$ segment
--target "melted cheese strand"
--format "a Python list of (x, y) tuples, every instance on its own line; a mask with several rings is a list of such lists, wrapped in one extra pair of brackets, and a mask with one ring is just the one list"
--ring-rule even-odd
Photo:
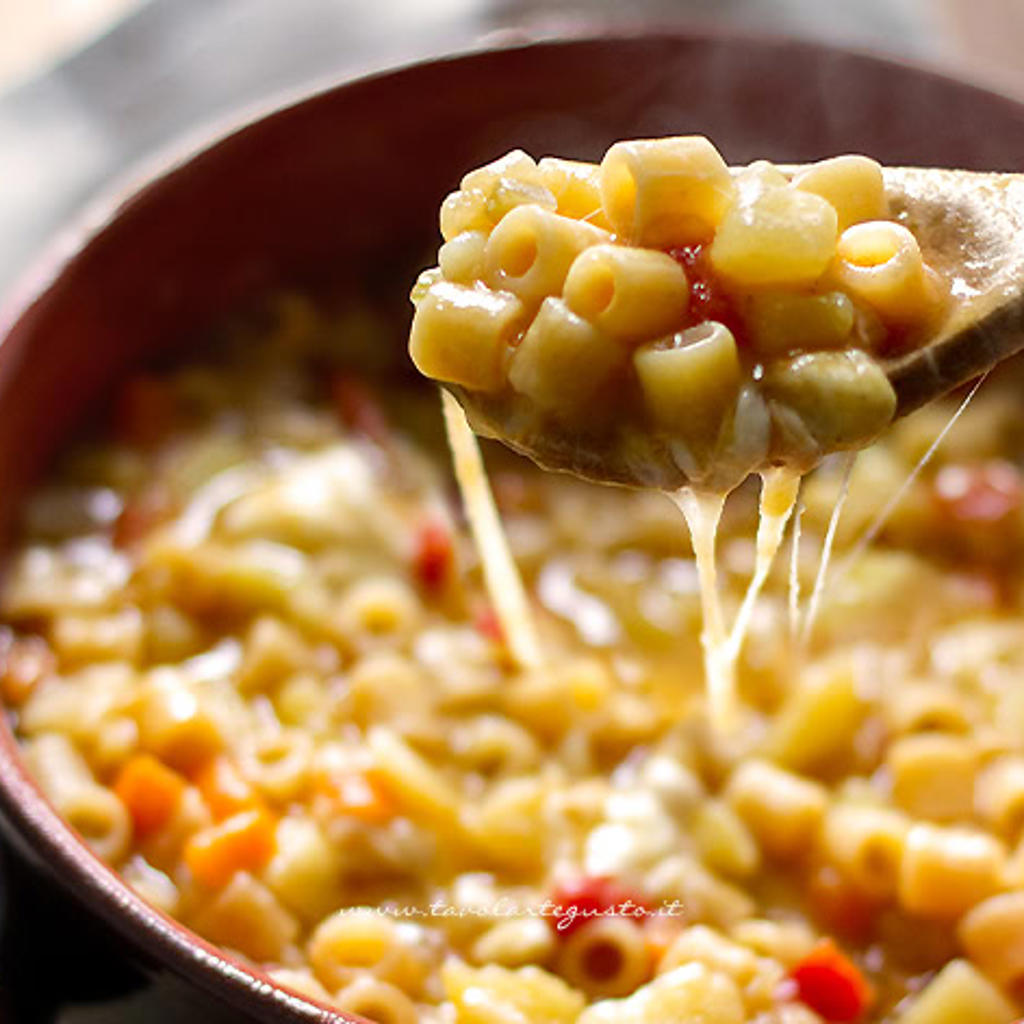
[(735, 674), (729, 658), (728, 641), (717, 583), (716, 539), (726, 495), (700, 492), (685, 487), (670, 495), (682, 513), (689, 527), (697, 566), (703, 617), (702, 642), (709, 710), (713, 728), (727, 730), (735, 720)]
[(793, 526), (791, 534), (791, 546), (788, 587), (788, 611), (790, 638), (791, 646), (795, 649), (798, 643), (800, 612), (799, 608), (800, 598), (799, 553), (800, 549), (802, 519), (805, 507), (801, 501), (797, 506), (793, 519)]
[(512, 656), (522, 668), (537, 668), (543, 663), (542, 651), (523, 583), (508, 546), (507, 541), (487, 479), (478, 443), (460, 405), (447, 391), (442, 390), (443, 413), (456, 477), (474, 540), (481, 560), (486, 586)]
[(950, 431), (969, 405), (988, 375), (987, 370), (975, 383), (926, 451), (917, 462), (901, 485), (892, 495), (858, 539), (840, 565), (832, 580), (833, 584), (842, 579), (873, 542), (925, 467), (930, 461)]
[(824, 541), (821, 558), (803, 624), (801, 636), (801, 646), (805, 647), (808, 643), (816, 620), (824, 590), (832, 551), (840, 517), (848, 495), (853, 466), (856, 458), (856, 451), (851, 451), (845, 458), (840, 487), (829, 521)]
[(786, 527), (797, 501), (801, 479), (801, 475), (785, 467), (772, 467), (761, 474), (762, 482), (756, 543), (756, 559), (754, 572), (734, 622), (728, 641), (728, 656), (733, 672), (745, 641), (754, 609), (782, 542)]

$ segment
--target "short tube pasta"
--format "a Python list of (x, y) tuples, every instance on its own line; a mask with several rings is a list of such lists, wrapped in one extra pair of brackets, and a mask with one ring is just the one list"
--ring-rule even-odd
[(639, 926), (629, 918), (607, 917), (590, 921), (576, 931), (564, 942), (558, 958), (558, 971), (571, 984), (595, 998), (621, 996), (632, 992), (648, 978), (651, 965), (646, 939)]
[(968, 829), (917, 824), (908, 831), (901, 867), (898, 889), (899, 903), (909, 912), (933, 919), (955, 919), (976, 904), (999, 891), (1006, 859), (1005, 849), (999, 841), (985, 833)]
[(972, 815), (974, 802), (974, 782), (978, 764), (978, 751), (973, 740), (960, 736), (923, 733), (901, 738), (891, 744), (885, 764), (892, 781), (893, 797), (900, 807), (913, 816), (938, 821), (966, 820)]
[(428, 290), (417, 307), (410, 334), (410, 355), (419, 370), (429, 376), (482, 391), (492, 391), (500, 388), (504, 380), (503, 361), (507, 348), (525, 325), (526, 313), (519, 298), (507, 292), (489, 292), (441, 281)]
[(976, 779), (974, 794), (975, 809), (981, 817), (1010, 841), (1018, 839), (1024, 830), (1024, 757), (1017, 755), (1007, 755), (996, 759), (982, 767)]
[(615, 143), (606, 153), (600, 166), (600, 187), (604, 212), (618, 235), (630, 244), (657, 247), (679, 246), (704, 241), (714, 232), (733, 198), (734, 188), (727, 166), (715, 147), (701, 135)]
[(483, 276), (484, 270), (484, 252), (488, 236), (484, 231), (462, 231), (439, 249), (438, 256), (439, 267), (445, 279), (452, 282), (469, 285)]
[(553, 213), (535, 205), (526, 205), (514, 209), (504, 217), (488, 238), (484, 252), (484, 280), (492, 288), (513, 293), (526, 303), (539, 303), (547, 296), (560, 294), (570, 267), (578, 255), (588, 247), (608, 240), (608, 234), (589, 224)]
[(836, 275), (839, 282), (854, 298), (865, 302), (885, 320), (898, 324), (911, 323), (930, 318), (941, 304), (941, 294), (936, 277), (925, 265), (917, 239), (905, 226), (889, 221), (870, 221), (847, 228), (838, 239)]
[(1016, 986), (1024, 977), (1024, 891), (1015, 891), (996, 895), (972, 907), (958, 925), (958, 935), (967, 954), (980, 970), (1000, 984), (1009, 987)]
[(337, 993), (333, 1001), (339, 1009), (362, 1016), (378, 1024), (418, 1024), (421, 1018), (415, 1003), (400, 989), (394, 985), (368, 976), (364, 976), (356, 979)]
[(607, 230), (612, 229), (602, 208), (598, 165), (553, 157), (543, 157), (537, 165), (540, 182), (556, 197), (558, 214), (588, 222)]
[(536, 316), (513, 353), (509, 365), (508, 381), (516, 391), (532, 399), (541, 409), (569, 417), (585, 414), (590, 403), (628, 361), (628, 352), (613, 338), (572, 311), (562, 299), (549, 297), (544, 300)]
[(734, 335), (724, 324), (710, 321), (641, 347), (634, 353), (633, 362), (649, 414), (657, 426), (680, 434), (688, 440), (715, 439), (714, 426), (735, 401), (739, 391), (741, 372), (738, 352)]
[(47, 733), (32, 740), (25, 750), (26, 761), (42, 789), (57, 811), (82, 837), (98, 857), (109, 863), (115, 863), (125, 854), (131, 839), (131, 824), (127, 810), (113, 792), (96, 782), (85, 761), (66, 737), (57, 733)]
[(815, 194), (827, 200), (837, 211), (839, 231), (859, 222), (883, 220), (889, 213), (882, 168), (876, 161), (862, 155), (848, 154), (826, 159), (813, 164), (794, 175), (793, 186)]
[(876, 899), (889, 899), (896, 894), (910, 821), (897, 811), (868, 804), (833, 804), (826, 813), (822, 833), (823, 851), (827, 859), (862, 892)]
[(668, 332), (684, 318), (690, 297), (686, 274), (677, 261), (659, 251), (604, 244), (590, 247), (574, 260), (564, 285), (564, 300), (574, 312), (614, 338), (629, 342), (656, 337)]
[(816, 839), (827, 805), (827, 794), (823, 786), (777, 767), (765, 761), (751, 760), (740, 765), (727, 784), (724, 797), (747, 825), (763, 848), (774, 856), (794, 856), (807, 851)]
[(354, 969), (372, 969), (384, 963), (398, 942), (397, 928), (394, 921), (371, 907), (341, 910), (323, 920), (313, 932), (307, 944), (309, 960), (319, 981), (330, 989), (336, 989), (349, 980)]

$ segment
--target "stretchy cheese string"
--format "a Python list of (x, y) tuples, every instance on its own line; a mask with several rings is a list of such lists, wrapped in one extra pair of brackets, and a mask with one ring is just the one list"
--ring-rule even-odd
[(542, 651), (523, 583), (510, 551), (488, 482), (477, 440), (460, 405), (448, 392), (442, 390), (443, 414), (456, 477), (473, 537), (481, 560), (486, 586), (511, 654), (521, 668), (537, 668), (543, 664)]
[(821, 558), (803, 624), (800, 640), (801, 646), (805, 647), (809, 641), (815, 624), (823, 595), (836, 534), (842, 511), (848, 495), (851, 476), (857, 453), (853, 451), (846, 454), (839, 491), (831, 513), (824, 541)]
[(793, 526), (791, 534), (791, 544), (788, 589), (788, 615), (791, 646), (796, 649), (799, 633), (800, 607), (800, 589), (799, 559), (802, 519), (805, 507), (801, 501), (797, 506), (793, 519)]
[(900, 487), (896, 490), (853, 546), (840, 565), (831, 582), (835, 584), (846, 575), (877, 537), (891, 516), (925, 467), (930, 461), (950, 431), (969, 405), (988, 375), (987, 370), (975, 383), (926, 451), (912, 469)]
[(688, 487), (669, 495), (682, 513), (689, 527), (697, 566), (703, 616), (702, 642), (709, 710), (712, 725), (719, 730), (729, 729), (735, 720), (735, 672), (729, 658), (728, 640), (717, 583), (716, 539), (726, 495), (694, 491)]
[(782, 542), (786, 527), (797, 501), (801, 478), (800, 474), (784, 467), (773, 467), (763, 473), (759, 510), (759, 519), (757, 532), (755, 569), (729, 636), (728, 658), (734, 665), (739, 657), (748, 631), (752, 614)]

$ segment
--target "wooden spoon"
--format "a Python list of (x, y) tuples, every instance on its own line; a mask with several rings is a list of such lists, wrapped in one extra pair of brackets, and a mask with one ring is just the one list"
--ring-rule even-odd
[(929, 168), (885, 168), (884, 175), (892, 211), (917, 236), (926, 260), (950, 282), (956, 306), (938, 333), (924, 347), (882, 363), (898, 397), (898, 417), (908, 413), (968, 381), (1024, 348), (1024, 174), (982, 173)]
[[(881, 362), (897, 396), (897, 416), (903, 416), (968, 381), (1024, 348), (1024, 174), (982, 173), (930, 168), (888, 168), (883, 169), (892, 216), (908, 227), (918, 239), (927, 262), (949, 282), (956, 305), (936, 335), (923, 347)], [(506, 403), (451, 387), (478, 433), (496, 437), (548, 469), (563, 471), (601, 482), (673, 490), (690, 482), (676, 455), (664, 441), (651, 437), (636, 445), (601, 447), (511, 413)], [(746, 440), (756, 449), (756, 432), (767, 428), (753, 416), (736, 424), (740, 456)], [(779, 168), (790, 175), (800, 169), (796, 164)]]

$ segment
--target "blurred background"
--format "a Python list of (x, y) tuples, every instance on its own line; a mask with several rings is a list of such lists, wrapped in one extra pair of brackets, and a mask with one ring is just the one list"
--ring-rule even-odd
[(643, 22), (721, 24), (740, 30), (800, 35), (934, 65), (1002, 91), (1024, 97), (1024, 0), (682, 0), (382, 0), (0, 0), (0, 290), (4, 289), (69, 212), (155, 149), (252, 105), (310, 83), (504, 37), (543, 36), (586, 24)]

